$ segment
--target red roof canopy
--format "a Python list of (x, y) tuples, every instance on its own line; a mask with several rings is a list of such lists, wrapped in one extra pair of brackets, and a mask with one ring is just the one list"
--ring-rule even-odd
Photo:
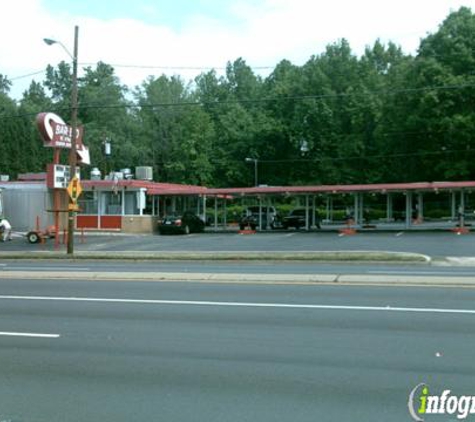
[(85, 189), (98, 188), (107, 189), (120, 188), (128, 188), (137, 189), (144, 188), (147, 190), (147, 194), (152, 195), (162, 195), (199, 194), (205, 192), (206, 188), (201, 186), (166, 183), (162, 183), (131, 179), (133, 180), (85, 180), (80, 182)]
[(98, 188), (111, 189), (115, 187), (120, 188), (128, 187), (137, 189), (141, 188), (145, 188), (148, 195), (167, 195), (171, 196), (190, 195), (198, 195), (219, 196), (224, 197), (233, 196), (260, 195), (264, 194), (271, 195), (279, 195), (292, 194), (296, 195), (313, 194), (370, 193), (368, 192), (377, 193), (400, 192), (410, 191), (414, 192), (435, 191), (444, 191), (468, 189), (475, 189), (475, 181), (445, 182), (424, 182), (410, 183), (376, 184), (334, 185), (299, 186), (266, 186), (231, 188), (209, 188), (193, 185), (187, 185), (168, 183), (161, 183), (137, 180), (121, 180), (117, 181), (105, 180), (85, 180), (81, 182), (84, 188), (88, 189), (93, 188)]
[(470, 189), (475, 189), (475, 181), (464, 181), (460, 182), (429, 182), (407, 183), (383, 184), (332, 185), (302, 186), (266, 186), (252, 187), (230, 188), (204, 188), (195, 186), (191, 187), (183, 186), (177, 190), (171, 186), (164, 190), (153, 188), (147, 193), (153, 195), (190, 195), (203, 194), (211, 196), (237, 196), (271, 194), (279, 195), (284, 194), (315, 194), (324, 193), (328, 194), (370, 192), (380, 193), (412, 191), (420, 192), (425, 191), (440, 191)]

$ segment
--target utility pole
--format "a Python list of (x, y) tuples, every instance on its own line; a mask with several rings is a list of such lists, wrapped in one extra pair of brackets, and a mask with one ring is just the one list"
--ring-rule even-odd
[[(74, 37), (74, 49), (72, 55), (62, 42), (53, 39), (45, 38), (44, 41), (47, 45), (59, 44), (71, 58), (73, 67), (72, 82), (71, 105), (71, 145), (69, 157), (70, 177), (70, 183), (76, 175), (77, 161), (77, 138), (78, 126), (77, 122), (78, 106), (78, 85), (77, 81), (78, 65), (78, 36), (79, 30), (78, 26), (75, 26)], [(73, 203), (69, 204), (68, 217), (68, 231), (67, 254), (72, 256), (74, 252), (75, 209), (76, 203), (72, 201)]]
[[(77, 159), (77, 125), (78, 103), (77, 69), (78, 65), (78, 34), (79, 30), (78, 26), (75, 26), (74, 39), (73, 64), (72, 86), (71, 107), (71, 127), (72, 131), (71, 138), (71, 146), (69, 159), (70, 171), (70, 177), (71, 181), (76, 175)], [(74, 242), (75, 220), (75, 214), (76, 212), (71, 206), (68, 212), (68, 232), (67, 255), (74, 255)]]

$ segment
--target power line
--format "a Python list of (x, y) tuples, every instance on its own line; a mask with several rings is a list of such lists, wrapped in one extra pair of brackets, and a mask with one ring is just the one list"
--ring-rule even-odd
[(79, 105), (79, 109), (100, 109), (143, 108), (163, 108), (176, 107), (199, 106), (214, 106), (234, 104), (259, 104), (276, 102), (313, 100), (337, 98), (362, 97), (376, 95), (393, 95), (409, 93), (416, 93), (430, 91), (457, 90), (455, 89), (475, 88), (475, 84), (461, 84), (457, 85), (450, 85), (433, 87), (410, 88), (391, 90), (356, 92), (332, 93), (326, 94), (304, 95), (275, 97), (248, 99), (235, 99), (212, 101), (183, 101), (179, 102), (127, 104), (110, 105), (104, 104), (83, 103)]
[(303, 95), (288, 96), (248, 99), (233, 99), (213, 101), (189, 101), (158, 103), (143, 103), (111, 105), (103, 104), (84, 103), (80, 104), (79, 108), (86, 109), (105, 108), (103, 109), (126, 108), (149, 108), (193, 106), (210, 106), (234, 104), (252, 104), (287, 101), (294, 101), (313, 100), (333, 98), (362, 97), (376, 95), (394, 95), (408, 93), (415, 93), (429, 91), (434, 91), (453, 90), (469, 88), (475, 88), (475, 84), (459, 84), (457, 85), (452, 85), (412, 88), (407, 88), (391, 90), (356, 92), (331, 93), (327, 94)]
[[(162, 70), (180, 70), (187, 71), (191, 70), (195, 71), (214, 70), (226, 70), (229, 66), (187, 66), (179, 65), (175, 66), (171, 65), (155, 65), (135, 64), (113, 63), (109, 63), (103, 62), (115, 68), (155, 70), (153, 69)], [(443, 57), (457, 55), (465, 55), (468, 53), (464, 52), (456, 51), (446, 55), (441, 54), (434, 51), (431, 51), (430, 53), (422, 55), (423, 58), (439, 57)], [(46, 72), (46, 70), (38, 70), (30, 73), (9, 78), (11, 81), (25, 78), (38, 75)], [(276, 65), (270, 66), (271, 65), (253, 66), (246, 63), (247, 67), (253, 70), (271, 70), (276, 69)], [(80, 62), (79, 65), (84, 66), (93, 66), (102, 60), (95, 62)], [(475, 53), (475, 49), (470, 49), (470, 52)], [(364, 58), (364, 54), (360, 58)], [(304, 65), (299, 67), (304, 67)], [(416, 56), (415, 59), (419, 56)]]
[[(96, 109), (141, 109), (166, 108), (206, 106), (211, 107), (234, 104), (252, 104), (275, 103), (287, 101), (294, 101), (315, 100), (337, 98), (364, 97), (379, 95), (393, 95), (417, 93), (431, 91), (446, 91), (470, 88), (475, 88), (475, 84), (457, 84), (453, 85), (436, 86), (415, 88), (406, 88), (391, 90), (370, 91), (360, 92), (349, 92), (307, 95), (286, 96), (250, 99), (233, 99), (213, 101), (187, 101), (159, 103), (136, 103), (110, 104), (86, 103), (80, 103), (78, 108), (81, 110)], [(0, 115), (0, 119), (35, 115), (32, 113), (17, 115)], [(60, 111), (69, 110), (69, 106), (68, 108), (53, 109), (52, 111)]]
[[(323, 157), (316, 159), (297, 158), (293, 159), (280, 159), (272, 160), (259, 159), (257, 160), (259, 164), (281, 164), (304, 163), (318, 163), (332, 161), (341, 161), (362, 160), (371, 159), (394, 158), (420, 157), (422, 156), (441, 155), (455, 153), (475, 153), (475, 149), (462, 149), (460, 150), (450, 150), (432, 151), (410, 152), (406, 153), (386, 154), (359, 156), (337, 157)], [(238, 163), (243, 163), (243, 160), (237, 159), (231, 159), (227, 160), (223, 159), (213, 159), (209, 161), (212, 164), (228, 164), (229, 162)], [(167, 162), (161, 161), (155, 161), (155, 164), (167, 164)]]
[[(196, 70), (200, 71), (205, 70), (226, 70), (228, 66), (176, 66), (166, 65), (168, 66), (160, 65), (150, 65), (128, 64), (112, 64), (106, 63), (114, 68), (146, 69), (171, 70)], [(252, 66), (246, 65), (253, 70), (265, 70), (274, 69), (276, 66)], [(86, 63), (79, 63), (82, 65), (88, 65), (90, 66), (97, 65), (97, 63)]]
[(18, 76), (13, 77), (11, 78), (7, 78), (11, 81), (17, 80), (29, 77), (34, 76), (45, 73), (47, 71), (45, 70), (40, 70), (42, 71), (37, 71), (30, 73)]
[[(225, 66), (192, 66), (152, 65), (126, 64), (108, 63), (107, 64), (114, 68), (134, 69), (155, 70), (180, 70), (187, 71), (191, 70), (195, 71), (214, 70), (225, 70), (228, 68)], [(21, 79), (46, 73), (46, 70), (39, 70), (26, 74), (12, 77), (7, 79), (12, 81)], [(275, 66), (252, 66), (246, 65), (253, 70), (270, 70), (275, 68)], [(97, 65), (97, 62), (80, 62), (79, 65), (84, 66), (93, 66)]]
[[(358, 156), (338, 157), (328, 157), (322, 156), (321, 158), (311, 159), (298, 158), (294, 159), (265, 160), (258, 159), (258, 162), (263, 164), (268, 163), (270, 164), (299, 162), (302, 163), (316, 163), (324, 161), (339, 161), (362, 160), (372, 159), (389, 158), (397, 158), (416, 157), (457, 153), (475, 153), (475, 149), (461, 149), (459, 150), (452, 150), (430, 151), (424, 151), (405, 153), (386, 154)], [(239, 160), (233, 160), (237, 162)]]

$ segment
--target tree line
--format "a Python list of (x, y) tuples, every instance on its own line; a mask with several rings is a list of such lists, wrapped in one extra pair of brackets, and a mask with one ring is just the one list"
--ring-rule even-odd
[[(241, 58), (229, 63), (223, 76), (212, 70), (201, 74), (189, 83), (178, 76), (149, 77), (138, 87), (131, 89), (121, 84), (112, 65), (100, 62), (94, 67), (85, 67), (79, 81), (79, 119), (85, 130), (85, 144), (89, 146), (93, 166), (109, 170), (142, 165), (153, 166), (156, 181), (223, 187), (254, 185), (254, 164), (245, 158), (257, 160), (259, 183), (272, 185), (379, 183), (448, 180), (470, 180), (475, 178), (475, 142), (475, 16), (469, 8), (463, 7), (447, 16), (436, 32), (423, 38), (416, 54), (406, 54), (394, 43), (383, 44), (379, 39), (360, 56), (354, 55), (348, 42), (343, 39), (327, 46), (324, 52), (313, 56), (301, 67), (283, 59), (266, 78), (259, 75)], [(0, 74), (0, 173), (15, 176), (19, 173), (44, 171), (52, 153), (43, 146), (34, 123), (36, 114), (43, 111), (54, 111), (66, 120), (70, 114), (71, 65), (62, 61), (57, 67), (48, 66), (44, 82), (33, 81), (20, 100), (14, 101), (9, 95), (11, 83), (7, 76)], [(107, 161), (102, 149), (105, 138), (112, 141), (112, 155)]]

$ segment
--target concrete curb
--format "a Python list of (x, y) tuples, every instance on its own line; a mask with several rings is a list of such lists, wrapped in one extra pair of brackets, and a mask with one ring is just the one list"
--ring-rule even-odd
[(406, 275), (393, 275), (343, 274), (338, 277), (338, 283), (343, 284), (367, 285), (420, 286), (429, 286), (434, 287), (438, 286), (443, 287), (475, 287), (475, 278), (468, 276), (452, 276), (448, 277), (433, 275), (416, 276)]
[(440, 258), (433, 261), (433, 264), (439, 266), (456, 266), (471, 267), (475, 267), (475, 257), (443, 257), (445, 258)]
[(172, 252), (124, 251), (118, 252), (114, 251), (76, 251), (72, 257), (63, 252), (43, 251), (27, 252), (0, 252), (0, 259), (63, 259), (86, 260), (198, 260), (244, 260), (255, 261), (278, 260), (301, 261), (332, 262), (368, 262), (391, 263), (416, 263), (427, 264), (432, 260), (429, 256), (415, 253), (376, 251), (275, 251), (254, 252), (248, 251), (220, 251), (200, 252), (186, 251)]
[(0, 279), (38, 279), (108, 281), (132, 281), (155, 282), (189, 282), (219, 284), (288, 284), (301, 285), (322, 284), (345, 285), (376, 285), (399, 286), (414, 286), (475, 287), (475, 279), (471, 277), (455, 276), (451, 277), (431, 276), (387, 275), (347, 274), (250, 274), (228, 273), (194, 273), (172, 272), (79, 272), (42, 271), (0, 271)]
[(219, 273), (191, 273), (169, 272), (80, 272), (38, 271), (2, 271), (0, 274), (0, 279), (64, 279), (83, 280), (120, 281), (144, 281), (159, 282), (163, 281), (188, 282), (232, 283), (286, 284), (293, 283), (332, 283), (336, 281), (338, 276), (334, 274), (311, 275), (259, 274)]

